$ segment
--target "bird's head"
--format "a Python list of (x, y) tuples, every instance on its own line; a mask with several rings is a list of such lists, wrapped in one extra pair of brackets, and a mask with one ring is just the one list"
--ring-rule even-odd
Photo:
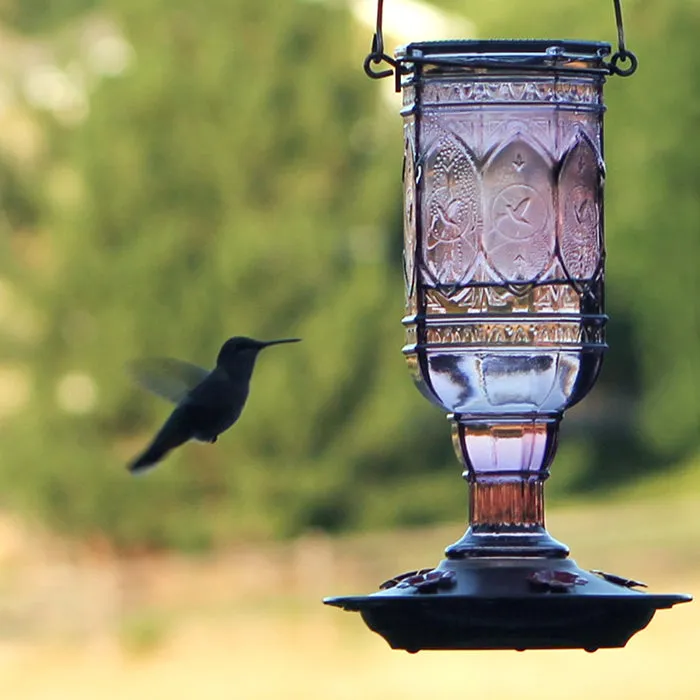
[(273, 345), (286, 343), (299, 342), (301, 339), (296, 338), (267, 341), (261, 341), (250, 338), (237, 336), (231, 338), (226, 341), (219, 352), (217, 359), (217, 364), (224, 367), (231, 366), (240, 362), (245, 358), (254, 358), (260, 350)]

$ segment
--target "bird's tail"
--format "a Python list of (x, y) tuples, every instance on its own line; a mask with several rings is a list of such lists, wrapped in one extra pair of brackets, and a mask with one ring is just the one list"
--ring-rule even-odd
[(140, 474), (152, 468), (159, 462), (172, 450), (188, 441), (193, 436), (189, 425), (190, 417), (185, 409), (179, 407), (172, 414), (157, 434), (148, 448), (127, 467), (132, 474)]
[(135, 475), (141, 474), (155, 467), (166, 455), (169, 450), (164, 450), (154, 443), (138, 457), (128, 465), (129, 472)]

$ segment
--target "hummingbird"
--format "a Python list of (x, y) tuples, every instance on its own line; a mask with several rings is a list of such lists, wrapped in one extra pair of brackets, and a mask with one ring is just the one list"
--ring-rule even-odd
[(298, 342), (302, 339), (296, 338), (262, 341), (244, 337), (231, 337), (220, 348), (214, 369), (210, 371), (190, 363), (170, 358), (156, 358), (132, 363), (131, 370), (137, 382), (146, 389), (166, 399), (176, 403), (176, 407), (144, 452), (127, 466), (131, 474), (140, 474), (152, 468), (172, 450), (192, 439), (202, 442), (215, 443), (219, 435), (233, 425), (241, 415), (249, 393), (249, 386), (256, 359), (260, 350), (273, 345)]

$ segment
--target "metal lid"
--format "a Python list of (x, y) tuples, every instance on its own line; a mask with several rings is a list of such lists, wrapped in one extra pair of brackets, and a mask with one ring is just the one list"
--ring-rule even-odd
[(598, 71), (609, 72), (604, 58), (610, 54), (611, 48), (608, 43), (600, 42), (534, 39), (495, 39), (493, 40), (461, 40), (417, 42), (398, 48), (396, 52), (397, 59), (404, 65), (423, 65), (435, 68), (447, 68), (474, 67), (511, 69), (516, 68)]

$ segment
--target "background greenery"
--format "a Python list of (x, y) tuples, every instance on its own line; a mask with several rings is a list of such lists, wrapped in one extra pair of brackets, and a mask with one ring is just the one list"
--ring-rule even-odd
[[(0, 12), (6, 38), (0, 57), (0, 196), (3, 214), (0, 247), (0, 390), (0, 442), (0, 492), (3, 505), (69, 533), (132, 548), (162, 546), (199, 549), (242, 537), (291, 536), (310, 529), (338, 530), (431, 522), (463, 513), (466, 501), (444, 417), (414, 391), (401, 357), (401, 120), (387, 108), (384, 87), (367, 80), (360, 67), (370, 39), (343, 2), (262, 2), (250, 0), (2, 0)], [(606, 123), (609, 353), (601, 380), (591, 396), (568, 416), (551, 486), (561, 495), (611, 488), (691, 458), (698, 453), (700, 325), (696, 269), (700, 255), (700, 96), (700, 5), (690, 0), (626, 1), (627, 40), (641, 61), (635, 78), (609, 80)], [(210, 366), (223, 339), (238, 334), (264, 338), (300, 336), (305, 342), (261, 356), (245, 416), (216, 446), (188, 445), (145, 479), (129, 479), (123, 464), (143, 446), (169, 407), (132, 386), (122, 368), (131, 357), (168, 354)], [(445, 0), (435, 5), (470, 16), (479, 36), (546, 36), (615, 40), (612, 4), (606, 0), (467, 3)], [(112, 22), (123, 36), (123, 70), (99, 70), (86, 40), (88, 23)], [(28, 80), (50, 64), (78, 90), (72, 99), (47, 109)]]

